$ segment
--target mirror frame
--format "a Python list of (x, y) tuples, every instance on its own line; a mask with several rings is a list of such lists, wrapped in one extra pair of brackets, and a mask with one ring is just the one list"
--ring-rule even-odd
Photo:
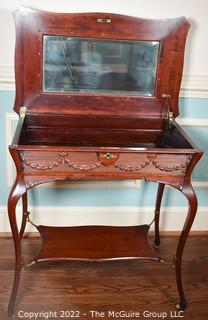
[[(16, 89), (16, 96), (14, 110), (18, 113), (21, 106), (26, 106), (29, 113), (30, 112), (64, 114), (75, 114), (112, 115), (133, 116), (166, 117), (167, 113), (167, 106), (164, 102), (164, 94), (170, 95), (170, 107), (175, 117), (178, 115), (178, 99), (182, 75), (184, 55), (185, 43), (186, 38), (189, 27), (187, 20), (183, 17), (161, 20), (154, 20), (144, 19), (121, 15), (102, 13), (60, 13), (48, 12), (32, 9), (26, 7), (22, 7), (15, 12), (16, 38), (15, 61)], [(140, 41), (156, 41), (160, 42), (158, 63), (154, 97), (149, 97), (130, 95), (86, 93), (69, 93), (63, 94), (42, 92), (42, 69), (43, 35), (57, 35), (79, 37), (91, 37), (101, 39), (110, 39)]]

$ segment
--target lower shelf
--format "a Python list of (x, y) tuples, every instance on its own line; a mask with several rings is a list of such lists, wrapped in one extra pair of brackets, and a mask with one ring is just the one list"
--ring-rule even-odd
[(59, 227), (43, 226), (41, 225), (37, 227), (42, 237), (42, 247), (38, 255), (35, 260), (37, 261), (54, 260), (105, 260), (128, 259), (146, 259), (157, 260), (161, 259), (157, 255), (156, 251), (150, 245), (148, 238), (149, 225), (132, 226), (128, 227), (100, 226)]

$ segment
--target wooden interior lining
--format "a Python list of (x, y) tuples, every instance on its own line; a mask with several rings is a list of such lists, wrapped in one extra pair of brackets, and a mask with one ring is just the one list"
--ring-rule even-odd
[(79, 128), (86, 127), (86, 122), (89, 129), (90, 128), (109, 128), (144, 129), (154, 129), (156, 130), (164, 128), (165, 124), (165, 119), (156, 117), (131, 117), (127, 117), (116, 115), (118, 116), (112, 115), (113, 116), (101, 115), (97, 116), (89, 115), (84, 115), (50, 114), (40, 115), (42, 114), (31, 114), (28, 116), (26, 116), (26, 123), (28, 128), (31, 127), (65, 127), (63, 126), (70, 127)]
[(156, 118), (145, 118), (113, 116), (112, 117), (87, 115), (89, 116), (53, 115), (45, 115), (31, 114), (26, 116), (20, 138), (20, 144), (31, 145), (71, 146), (102, 146), (135, 147), (144, 147), (167, 148), (171, 147), (178, 148), (193, 148), (190, 144), (174, 125), (171, 129), (167, 129), (166, 119)]

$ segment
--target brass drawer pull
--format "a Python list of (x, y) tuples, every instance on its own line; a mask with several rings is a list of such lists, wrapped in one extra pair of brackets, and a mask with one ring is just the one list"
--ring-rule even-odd
[(113, 153), (107, 152), (105, 153), (99, 153), (98, 156), (99, 161), (105, 166), (109, 166), (115, 163), (119, 157), (119, 154), (117, 153)]
[(116, 158), (117, 158), (117, 156), (111, 153), (108, 152), (103, 154), (99, 157), (106, 159), (104, 160), (110, 160)]

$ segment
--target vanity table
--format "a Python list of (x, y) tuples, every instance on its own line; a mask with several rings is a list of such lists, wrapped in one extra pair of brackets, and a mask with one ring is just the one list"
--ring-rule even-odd
[[(16, 39), (15, 61), (16, 93), (14, 111), (20, 115), (13, 141), (9, 150), (16, 166), (17, 175), (8, 200), (8, 211), (15, 247), (16, 266), (13, 287), (8, 310), (9, 316), (13, 315), (22, 265), (21, 242), (27, 221), (31, 222), (27, 206), (27, 191), (37, 185), (53, 181), (78, 180), (141, 179), (158, 182), (158, 190), (154, 215), (155, 235), (154, 246), (158, 247), (160, 243), (159, 228), (160, 207), (165, 184), (171, 186), (183, 194), (188, 199), (188, 212), (178, 244), (173, 262), (175, 269), (179, 300), (178, 308), (183, 309), (187, 306), (182, 284), (181, 264), (184, 247), (197, 210), (197, 199), (191, 184), (191, 174), (202, 154), (184, 133), (175, 120), (179, 113), (178, 101), (183, 65), (185, 42), (189, 26), (185, 17), (163, 20), (150, 20), (114, 14), (100, 13), (51, 13), (23, 7), (15, 11)], [(80, 260), (147, 259), (159, 262), (163, 261), (154, 247), (150, 245), (148, 238), (149, 225), (123, 227), (99, 226), (54, 227), (41, 225), (36, 226), (42, 237), (42, 246), (38, 255), (34, 258), (34, 262), (54, 260)], [(19, 231), (16, 220), (16, 204), (21, 198), (23, 206), (22, 224)]]

